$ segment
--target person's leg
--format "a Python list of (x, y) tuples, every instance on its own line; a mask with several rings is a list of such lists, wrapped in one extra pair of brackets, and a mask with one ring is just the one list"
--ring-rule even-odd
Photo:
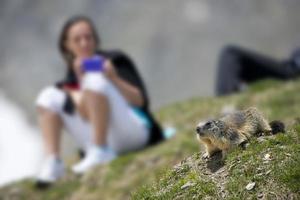
[(239, 61), (242, 67), (240, 72), (240, 76), (242, 80), (246, 81), (248, 83), (255, 82), (255, 81), (267, 78), (273, 78), (282, 80), (286, 80), (290, 79), (294, 77), (294, 72), (291, 67), (286, 66), (285, 62), (284, 61), (280, 61), (265, 55), (248, 50), (247, 49), (239, 48), (232, 51), (236, 54), (239, 55)]
[(86, 157), (72, 168), (75, 173), (82, 173), (93, 167), (95, 165), (99, 164), (106, 163), (115, 158), (116, 156), (115, 152), (107, 146), (107, 139), (109, 123), (110, 111), (110, 107), (107, 95), (104, 91), (107, 89), (107, 81), (102, 78), (99, 78), (99, 76), (95, 76), (85, 75), (84, 80), (82, 84), (82, 98), (76, 104), (77, 109), (79, 114), (81, 118), (87, 122), (90, 126), (91, 134), (89, 137), (91, 141), (86, 148)]
[(54, 87), (48, 87), (41, 92), (38, 97), (36, 102), (37, 106), (39, 123), (42, 133), (46, 151), (47, 156), (42, 167), (42, 169), (38, 177), (38, 184), (53, 182), (62, 176), (64, 172), (64, 167), (62, 162), (59, 157), (60, 137), (62, 126), (62, 121), (59, 115), (59, 113), (63, 106), (66, 96), (63, 92), (58, 89)]
[(85, 109), (87, 120), (92, 124), (93, 130), (93, 141), (95, 145), (97, 145), (101, 146), (106, 145), (108, 128), (109, 118), (110, 109), (109, 108), (109, 104), (108, 100), (106, 96), (100, 93), (97, 93), (90, 90), (85, 90), (83, 93), (83, 101)]
[(53, 155), (58, 158), (59, 157), (60, 147), (60, 138), (62, 127), (62, 122), (60, 116), (56, 113), (52, 112), (52, 111), (42, 107), (37, 107), (38, 113), (38, 120), (40, 129), (42, 133), (44, 145), (45, 145), (47, 155)]
[[(133, 109), (122, 95), (114, 85), (102, 74), (95, 74), (91, 73), (91, 74), (85, 76), (82, 86), (83, 89), (92, 93), (97, 97), (98, 95), (106, 97), (109, 112), (107, 116), (106, 114), (108, 124), (106, 132), (106, 144), (111, 147), (117, 152), (124, 152), (140, 148), (145, 144), (148, 137), (148, 132), (146, 135), (147, 130), (143, 121), (137, 115), (133, 110)], [(94, 109), (95, 113), (98, 110)], [(91, 108), (94, 108), (92, 105)], [(94, 126), (93, 124), (90, 125)]]
[(221, 52), (217, 74), (216, 87), (216, 95), (224, 95), (232, 93), (240, 90), (241, 83), (245, 82), (249, 83), (265, 78), (275, 78), (285, 80), (293, 77), (293, 72), (281, 62), (274, 59), (257, 53), (253, 51), (248, 50), (235, 46), (227, 46)]
[(146, 144), (147, 140), (146, 133), (146, 129), (142, 122), (137, 119), (129, 105), (125, 99), (109, 80), (102, 74), (86, 74), (83, 80), (82, 87), (84, 94), (83, 103), (84, 109), (81, 108), (82, 113), (81, 114), (90, 125), (92, 133), (92, 141), (87, 149), (87, 156), (78, 164), (73, 167), (73, 171), (77, 173), (82, 173), (96, 165), (106, 163), (115, 158), (115, 153), (123, 152), (132, 149), (137, 149)]
[(54, 87), (49, 87), (43, 90), (39, 95), (36, 101), (37, 108), (38, 114), (38, 120), (40, 128), (42, 133), (47, 155), (53, 155), (59, 158), (60, 137), (63, 125), (63, 123), (60, 114), (62, 112), (63, 108), (66, 98), (66, 94), (61, 90)]
[(215, 91), (217, 96), (227, 95), (231, 93), (239, 91), (239, 86), (241, 82), (240, 77), (240, 72), (242, 67), (241, 64), (240, 59), (240, 55), (238, 50), (236, 50), (236, 47), (230, 46), (225, 46), (227, 47), (223, 48), (220, 54), (217, 69), (216, 76), (216, 80)]
[[(114, 130), (120, 132), (126, 135), (126, 132), (131, 131), (132, 135), (135, 130), (132, 129), (136, 127), (136, 125), (131, 123), (136, 123), (136, 121), (140, 121), (133, 116), (130, 115), (135, 115), (132, 110), (125, 101), (126, 101), (113, 86), (110, 90), (115, 90), (109, 92), (105, 94), (100, 92), (96, 92), (88, 89), (84, 90), (83, 95), (83, 103), (84, 109), (82, 109), (85, 114), (82, 116), (86, 116), (86, 120), (91, 124), (93, 133), (92, 138), (94, 144), (98, 146), (104, 146), (108, 145), (109, 124)], [(132, 125), (132, 127), (128, 127), (128, 125)], [(109, 108), (112, 107), (112, 109)]]

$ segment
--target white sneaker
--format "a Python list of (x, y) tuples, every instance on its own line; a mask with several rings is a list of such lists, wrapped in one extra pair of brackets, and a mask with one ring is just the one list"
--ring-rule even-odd
[(53, 156), (49, 156), (45, 161), (44, 163), (41, 171), (37, 178), (37, 181), (47, 183), (52, 183), (56, 181), (57, 179), (61, 178), (64, 174), (64, 167), (63, 162), (59, 159)]
[(93, 147), (92, 147), (88, 150), (86, 155), (84, 159), (77, 164), (76, 164), (72, 167), (72, 171), (77, 174), (81, 174), (87, 171), (95, 166), (108, 163), (109, 162), (116, 158), (116, 153), (110, 149), (104, 149), (100, 147), (95, 146)]

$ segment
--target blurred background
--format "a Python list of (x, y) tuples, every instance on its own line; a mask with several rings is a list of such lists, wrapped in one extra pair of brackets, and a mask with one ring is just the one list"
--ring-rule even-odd
[[(36, 173), (36, 167), (40, 162), (42, 155), (40, 136), (36, 126), (34, 102), (39, 91), (44, 87), (53, 83), (64, 76), (65, 66), (57, 48), (57, 41), (60, 30), (66, 19), (75, 14), (83, 14), (92, 18), (95, 22), (102, 40), (102, 48), (107, 49), (121, 49), (130, 55), (135, 62), (147, 86), (152, 102), (152, 108), (156, 110), (165, 105), (197, 96), (214, 96), (215, 72), (218, 54), (223, 46), (227, 44), (236, 44), (256, 50), (275, 57), (279, 59), (288, 57), (290, 52), (300, 44), (300, 0), (166, 0), (162, 1), (156, 0), (57, 0), (50, 1), (42, 0), (1, 0), (0, 5), (0, 111), (0, 185)], [(66, 136), (64, 152), (67, 156), (74, 148), (70, 139)], [(14, 166), (23, 165), (22, 171), (16, 174)]]

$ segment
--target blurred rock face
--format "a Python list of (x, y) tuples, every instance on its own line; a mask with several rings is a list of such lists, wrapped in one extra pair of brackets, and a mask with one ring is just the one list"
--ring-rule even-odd
[(280, 58), (288, 56), (289, 52), (300, 43), (300, 22), (298, 14), (300, 2), (296, 0), (201, 0), (155, 0), (151, 1), (145, 0), (77, 0), (53, 1), (23, 0), (3, 0), (0, 4), (0, 47), (0, 86), (9, 96), (26, 109), (31, 116), (34, 112), (33, 102), (39, 90), (45, 86), (53, 83), (64, 75), (65, 67), (57, 49), (57, 39), (61, 27), (67, 18), (74, 14), (85, 14), (91, 17), (95, 21), (101, 35), (103, 48), (113, 49), (117, 48), (126, 51), (135, 61), (148, 87), (154, 108), (176, 101), (185, 99), (194, 96), (202, 96), (213, 95), (215, 67), (218, 53), (223, 45), (229, 43), (239, 44)]
[(40, 166), (42, 159), (43, 155), (43, 150), (41, 138), (34, 126), (28, 124), (28, 123), (25, 119), (25, 113), (21, 110), (13, 103), (8, 100), (0, 89), (0, 125), (1, 123), (0, 130), (0, 187), (6, 183), (23, 178), (35, 175)]

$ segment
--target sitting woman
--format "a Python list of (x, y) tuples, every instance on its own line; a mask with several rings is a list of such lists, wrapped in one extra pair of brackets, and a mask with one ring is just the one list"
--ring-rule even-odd
[[(73, 172), (80, 174), (85, 172), (94, 166), (104, 164), (116, 158), (118, 154), (143, 148), (149, 145), (155, 144), (163, 140), (162, 132), (160, 127), (149, 112), (149, 103), (146, 91), (138, 73), (133, 63), (124, 53), (117, 51), (106, 51), (97, 49), (100, 41), (93, 23), (89, 18), (82, 16), (75, 16), (66, 22), (63, 28), (59, 41), (59, 48), (66, 62), (67, 68), (67, 73), (65, 79), (59, 82), (54, 86), (47, 87), (40, 93), (37, 99), (37, 104), (39, 123), (42, 132), (46, 150), (47, 158), (46, 158), (38, 178), (39, 182), (49, 183), (53, 182), (62, 176), (64, 171), (64, 166), (60, 158), (59, 152), (61, 128), (65, 128), (75, 139), (85, 155), (81, 161), (72, 167)], [(86, 72), (82, 70), (82, 66), (83, 60), (97, 56), (104, 60), (103, 70), (96, 72)]]

